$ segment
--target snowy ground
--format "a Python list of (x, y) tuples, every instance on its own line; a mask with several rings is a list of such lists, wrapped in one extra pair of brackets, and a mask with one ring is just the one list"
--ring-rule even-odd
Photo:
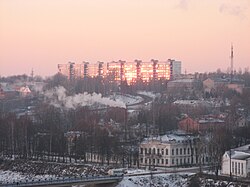
[(72, 164), (60, 163), (51, 163), (47, 162), (35, 161), (15, 160), (15, 161), (6, 160), (0, 164), (0, 184), (3, 183), (23, 182), (29, 182), (41, 180), (59, 179), (64, 178), (73, 177), (77, 177), (86, 175), (90, 176), (101, 175), (105, 175), (109, 168), (103, 166), (85, 165)]
[(184, 187), (188, 186), (188, 180), (190, 176), (186, 174), (156, 174), (152, 175), (134, 176), (123, 177), (125, 178), (116, 186), (119, 187), (150, 187), (148, 186), (157, 187)]
[(3, 183), (8, 183), (6, 182), (10, 183), (22, 181), (36, 181), (40, 179), (41, 180), (43, 180), (48, 179), (46, 180), (52, 179), (56, 179), (56, 176), (52, 175), (33, 175), (23, 174), (19, 172), (5, 171), (0, 170), (0, 184)]
[[(151, 185), (153, 187), (179, 187), (183, 187), (187, 186), (188, 180), (188, 175), (186, 174), (153, 174), (155, 175), (129, 176), (125, 176), (123, 180), (116, 186), (119, 187), (146, 187)], [(48, 179), (47, 180), (51, 179), (55, 179), (58, 177), (51, 175), (25, 175), (18, 172), (4, 171), (0, 171), (0, 183), (10, 183), (22, 181), (35, 181)], [(140, 172), (143, 173), (143, 170)], [(137, 172), (135, 173), (138, 173), (138, 169)]]
[[(124, 179), (115, 187), (151, 187), (149, 186), (156, 187), (188, 187), (190, 183), (190, 178), (191, 178), (193, 174), (183, 173), (178, 173), (174, 174), (168, 173), (166, 174), (160, 174), (131, 176), (125, 176)], [(10, 183), (24, 181), (22, 182), (28, 181), (32, 181), (56, 179), (59, 178), (54, 175), (41, 175), (23, 174), (19, 172), (7, 171), (0, 170), (0, 184), (3, 183)], [(212, 179), (199, 179), (200, 181), (199, 186), (201, 187), (205, 187), (209, 186), (218, 187), (226, 186), (231, 187), (239, 187), (243, 186), (232, 182), (230, 183), (227, 181), (216, 181)], [(144, 174), (146, 170), (131, 170), (127, 173), (132, 174), (136, 173), (139, 174)]]
[[(7, 183), (33, 181), (46, 180), (71, 177), (88, 175), (89, 176), (102, 175), (106, 175), (109, 168), (104, 166), (84, 165), (68, 164), (64, 164), (40, 162), (36, 162), (21, 160), (16, 160), (15, 162), (9, 161), (5, 161), (0, 164), (0, 183)], [(171, 172), (170, 167), (169, 170), (164, 168), (164, 171), (159, 170), (155, 171), (151, 171), (139, 169), (129, 169), (121, 182), (116, 187), (150, 187), (148, 186), (157, 187), (188, 187), (194, 179), (190, 180), (194, 175), (193, 173), (195, 168), (190, 168), (190, 171), (185, 168), (185, 171), (180, 169), (174, 171), (179, 173), (163, 173), (159, 174), (159, 172)], [(235, 183), (231, 183), (231, 184), (227, 181), (216, 181), (218, 180), (200, 178), (196, 177), (196, 179), (199, 183), (199, 186), (204, 187), (210, 186), (219, 187), (225, 186), (236, 187), (236, 186), (240, 187), (240, 185)]]

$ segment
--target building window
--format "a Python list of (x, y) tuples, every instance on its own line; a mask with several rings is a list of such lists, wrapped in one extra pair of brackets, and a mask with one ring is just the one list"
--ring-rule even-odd
[(157, 164), (161, 163), (160, 162), (159, 158), (158, 160), (157, 158)]
[(162, 155), (164, 155), (164, 149), (162, 149), (161, 152)]
[(143, 148), (141, 148), (141, 153), (139, 154), (143, 154)]
[(235, 174), (237, 174), (237, 162), (235, 162)]
[(178, 148), (176, 148), (176, 155), (178, 155)]
[(147, 148), (145, 148), (144, 152), (145, 150), (145, 154), (147, 154)]
[(186, 155), (186, 148), (184, 148), (184, 155)]
[(240, 163), (238, 163), (238, 174), (240, 174)]
[(232, 170), (231, 170), (233, 174), (234, 172), (234, 162), (232, 162)]
[(149, 159), (149, 164), (151, 164), (151, 159)]
[(241, 173), (243, 176), (243, 163), (241, 163)]
[(232, 173), (234, 173), (234, 162), (232, 162)]
[(166, 155), (168, 155), (168, 149), (166, 147)]
[(184, 158), (184, 164), (186, 164), (186, 158)]
[(172, 164), (174, 164), (174, 159), (172, 159)]
[(189, 156), (190, 152), (190, 149), (189, 148), (187, 150)]
[(178, 159), (176, 159), (176, 165), (178, 165)]
[(190, 159), (189, 157), (187, 161), (188, 163), (189, 165), (190, 163)]
[(174, 149), (172, 149), (172, 155), (174, 155)]
[(157, 149), (157, 153), (159, 156), (160, 152), (160, 149)]
[(149, 148), (149, 154), (151, 154), (151, 148)]
[(168, 165), (168, 159), (165, 159), (165, 164)]
[(153, 148), (153, 154), (155, 154), (155, 148)]
[(164, 163), (164, 159), (162, 159), (162, 166)]
[(141, 163), (143, 163), (143, 158), (141, 158)]
[(153, 164), (155, 164), (155, 159), (153, 159)]
[(180, 148), (180, 155), (182, 155), (182, 148)]
[(147, 164), (147, 159), (145, 157), (145, 164)]
[(180, 159), (180, 165), (182, 165), (182, 159)]

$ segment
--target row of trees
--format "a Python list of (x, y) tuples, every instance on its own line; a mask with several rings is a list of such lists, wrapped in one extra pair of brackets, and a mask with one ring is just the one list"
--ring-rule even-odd
[[(62, 113), (62, 111), (50, 106), (41, 106), (32, 118), (33, 120), (28, 115), (22, 116), (18, 118), (15, 114), (9, 113), (0, 116), (0, 155), (12, 157), (55, 160), (55, 159), (60, 157), (61, 161), (65, 161), (65, 158), (83, 159), (86, 162), (86, 153), (97, 153), (103, 156), (110, 158), (113, 153), (119, 156), (120, 148), (117, 144), (120, 138), (114, 135), (110, 136), (109, 132), (97, 124), (98, 118), (95, 113), (83, 109), (75, 112), (70, 111)], [(75, 132), (72, 134), (66, 134), (70, 131)]]

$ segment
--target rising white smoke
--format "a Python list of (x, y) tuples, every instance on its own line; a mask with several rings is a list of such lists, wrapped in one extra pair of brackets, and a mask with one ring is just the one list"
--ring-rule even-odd
[(50, 104), (54, 106), (59, 108), (64, 107), (68, 109), (76, 109), (77, 107), (84, 106), (90, 106), (97, 103), (105, 105), (112, 107), (115, 107), (126, 108), (126, 107), (125, 103), (119, 100), (114, 101), (109, 98), (102, 97), (102, 95), (100, 94), (95, 93), (91, 94), (86, 93), (86, 92), (82, 94), (78, 94), (71, 96), (67, 96), (66, 94), (66, 90), (64, 87), (60, 86), (53, 89), (46, 91), (44, 94), (50, 102)]

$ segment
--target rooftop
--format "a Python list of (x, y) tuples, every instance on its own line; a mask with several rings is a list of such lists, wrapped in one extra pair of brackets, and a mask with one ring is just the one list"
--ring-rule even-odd
[[(234, 159), (241, 160), (245, 160), (249, 158), (250, 158), (250, 144), (246, 145), (245, 145), (237, 148), (231, 149), (231, 158)], [(227, 151), (227, 154), (230, 155), (230, 151)]]
[(166, 134), (161, 136), (151, 137), (144, 139), (145, 140), (141, 143), (147, 143), (151, 141), (158, 141), (164, 143), (178, 143), (176, 142), (180, 143), (186, 141), (192, 140), (196, 138), (195, 136), (189, 133), (185, 133), (185, 132), (178, 130), (180, 131), (176, 131), (172, 132), (172, 131)]
[(195, 79), (179, 79), (177, 80), (170, 81), (168, 82), (181, 83), (191, 83), (195, 82)]
[(220, 119), (214, 118), (209, 117), (211, 118), (206, 118), (198, 120), (198, 121), (200, 124), (211, 123), (224, 123), (225, 121)]

